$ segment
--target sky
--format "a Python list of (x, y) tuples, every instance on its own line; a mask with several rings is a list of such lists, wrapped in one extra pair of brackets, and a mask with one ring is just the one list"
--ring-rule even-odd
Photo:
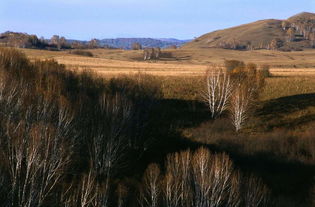
[(89, 40), (93, 38), (101, 39), (106, 38), (131, 37), (170, 38), (185, 39), (192, 39), (206, 33), (216, 30), (264, 19), (285, 19), (298, 13), (303, 12), (315, 12), (315, 0), (206, 0), (1, 0), (0, 7), (0, 33), (6, 31), (25, 32), (31, 34), (35, 34), (40, 37), (50, 38), (54, 33), (69, 39)]

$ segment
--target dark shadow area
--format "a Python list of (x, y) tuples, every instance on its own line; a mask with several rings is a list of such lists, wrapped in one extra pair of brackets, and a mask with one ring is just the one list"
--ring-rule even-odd
[(315, 106), (315, 92), (310, 94), (303, 94), (291, 96), (283, 97), (271, 100), (263, 104), (262, 107), (257, 110), (256, 114), (261, 117), (264, 122), (268, 124), (267, 128), (270, 129), (277, 127), (293, 127), (297, 126), (311, 122), (315, 120), (315, 115), (304, 115), (300, 117), (291, 119), (282, 120), (282, 118), (292, 113), (297, 112), (301, 110), (304, 110), (311, 106)]
[[(234, 163), (236, 168), (245, 173), (253, 174), (263, 179), (271, 190), (273, 198), (280, 199), (284, 199), (285, 201), (280, 201), (274, 206), (286, 206), (287, 202), (295, 206), (308, 206), (306, 203), (309, 195), (309, 191), (312, 185), (315, 172), (315, 166), (301, 163), (297, 161), (289, 161), (269, 152), (263, 153), (264, 152), (249, 154), (243, 153), (240, 145), (230, 142), (224, 142), (213, 145), (204, 144), (190, 140), (183, 136), (180, 129), (196, 127), (205, 122), (212, 122), (212, 121), (205, 105), (201, 102), (170, 99), (168, 100), (161, 100), (159, 105), (154, 114), (154, 119), (149, 136), (154, 137), (154, 142), (148, 150), (144, 154), (139, 162), (143, 164), (137, 170), (141, 170), (134, 174), (142, 174), (148, 164), (154, 162), (163, 165), (168, 154), (188, 149), (194, 150), (202, 146), (209, 148), (214, 153), (226, 153), (230, 156)], [(271, 116), (275, 113), (279, 114), (301, 109), (313, 104), (312, 101), (315, 100), (315, 94), (302, 95), (277, 99), (264, 106), (260, 113)], [(288, 105), (288, 102), (291, 103), (285, 110), (281, 106)], [(239, 136), (236, 134), (231, 134), (231, 139), (235, 136)]]
[(188, 149), (194, 149), (200, 147), (200, 144), (187, 139), (181, 134), (180, 129), (199, 126), (203, 122), (211, 120), (205, 105), (200, 102), (190, 100), (188, 101), (176, 99), (164, 99), (159, 101), (158, 105), (151, 115), (148, 130), (144, 136), (151, 138), (152, 142), (148, 149), (139, 161), (140, 172), (133, 173), (135, 174), (142, 173), (148, 164), (154, 162), (161, 164), (163, 164), (168, 154)]
[[(177, 61), (181, 61), (190, 60), (191, 58), (191, 56), (173, 56), (173, 54), (169, 53), (162, 53), (160, 58), (158, 59), (147, 60), (144, 62), (150, 62), (167, 61), (172, 62)], [(144, 61), (144, 60), (143, 56), (140, 56), (131, 58), (133, 61)]]

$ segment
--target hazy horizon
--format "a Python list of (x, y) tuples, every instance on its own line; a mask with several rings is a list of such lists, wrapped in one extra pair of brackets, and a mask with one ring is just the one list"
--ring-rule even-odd
[(98, 0), (93, 0), (86, 2), (83, 0), (48, 0), (44, 3), (39, 0), (3, 0), (0, 10), (0, 32), (9, 31), (24, 32), (48, 38), (55, 34), (66, 37), (68, 39), (89, 40), (92, 38), (102, 39), (107, 38), (174, 38), (183, 40), (192, 39), (206, 33), (216, 30), (244, 24), (263, 19), (284, 19), (301, 12), (313, 12), (315, 9), (315, 0), (301, 0), (299, 3), (280, 0), (276, 2), (270, 0), (260, 1), (238, 0), (214, 0), (210, 2), (201, 0), (174, 0), (171, 2), (165, 0), (155, 1), (133, 0), (109, 0), (105, 2)]

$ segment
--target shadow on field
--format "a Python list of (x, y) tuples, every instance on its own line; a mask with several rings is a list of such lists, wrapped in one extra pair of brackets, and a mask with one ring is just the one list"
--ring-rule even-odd
[[(160, 100), (159, 106), (156, 110), (152, 122), (151, 130), (147, 136), (154, 137), (155, 141), (151, 148), (142, 157), (143, 160), (139, 163), (150, 163), (154, 162), (163, 165), (167, 155), (171, 153), (189, 149), (194, 150), (202, 146), (208, 148), (214, 153), (226, 152), (231, 158), (236, 167), (245, 173), (251, 173), (261, 178), (268, 185), (272, 192), (273, 198), (277, 199), (275, 206), (308, 206), (307, 201), (309, 195), (309, 191), (313, 182), (315, 171), (315, 166), (296, 162), (290, 162), (273, 155), (269, 152), (263, 153), (244, 154), (239, 150), (240, 146), (236, 143), (231, 142), (227, 143), (221, 143), (214, 145), (204, 144), (185, 138), (182, 134), (180, 129), (199, 127), (200, 123), (211, 122), (210, 115), (206, 107), (202, 102), (171, 99)], [(260, 112), (265, 116), (269, 116), (275, 119), (282, 114), (290, 113), (299, 110), (303, 109), (315, 104), (315, 94), (301, 95), (276, 99), (264, 105)], [(231, 139), (235, 136), (239, 136), (236, 134), (231, 134)]]
[(144, 156), (145, 159), (148, 159), (146, 163), (154, 162), (163, 163), (167, 154), (183, 150), (190, 148), (197, 148), (200, 144), (187, 139), (182, 136), (180, 129), (186, 128), (195, 127), (199, 125), (203, 122), (211, 120), (206, 108), (203, 103), (191, 100), (167, 99), (162, 99), (158, 105), (159, 105), (155, 110), (152, 118), (150, 122), (150, 130), (147, 135), (154, 138), (154, 144), (151, 145), (150, 151), (148, 151), (148, 156)]
[[(146, 62), (154, 62), (165, 61), (170, 62), (181, 61), (190, 60), (191, 58), (192, 57), (188, 55), (186, 56), (174, 56), (172, 53), (168, 52), (162, 52), (160, 58), (158, 60), (154, 59), (145, 61)], [(144, 61), (144, 60), (143, 56), (139, 56), (131, 58), (132, 60), (137, 61)]]
[(308, 107), (315, 106), (315, 92), (310, 94), (303, 94), (291, 96), (283, 97), (271, 100), (265, 103), (262, 108), (258, 110), (257, 114), (262, 117), (263, 120), (268, 121), (268, 128), (270, 129), (278, 127), (293, 127), (302, 125), (311, 122), (315, 120), (315, 114), (306, 113), (304, 114), (300, 113), (295, 116), (287, 117), (293, 114), (307, 109)]

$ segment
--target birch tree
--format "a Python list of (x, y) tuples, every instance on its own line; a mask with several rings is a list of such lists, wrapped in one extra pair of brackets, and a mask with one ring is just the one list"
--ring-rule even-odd
[(141, 192), (140, 199), (140, 203), (142, 207), (158, 207), (159, 205), (159, 199), (161, 191), (160, 182), (160, 170), (157, 164), (151, 164), (147, 169), (145, 172), (143, 182), (144, 187), (143, 188)]
[(233, 88), (230, 76), (227, 72), (222, 69), (212, 69), (214, 70), (209, 70), (207, 71), (206, 82), (206, 90), (204, 90), (203, 94), (203, 98), (204, 100), (207, 104), (209, 108), (211, 115), (212, 118), (216, 118), (224, 112), (227, 108), (230, 96)]
[[(39, 100), (41, 104), (30, 105), (25, 112), (25, 114), (20, 121), (16, 122), (16, 117), (10, 116), (6, 117), (5, 125), (1, 127), (5, 130), (1, 140), (1, 151), (2, 155), (6, 160), (10, 182), (10, 206), (32, 207), (33, 206), (43, 206), (64, 176), (64, 172), (69, 164), (71, 159), (75, 136), (69, 132), (72, 130), (72, 117), (68, 109), (50, 103), (46, 101)], [(20, 106), (17, 100), (15, 111)]]
[(231, 97), (231, 101), (230, 114), (233, 126), (234, 126), (237, 132), (242, 129), (248, 117), (248, 114), (250, 109), (250, 105), (252, 100), (253, 94), (254, 91), (249, 87), (245, 85), (239, 84), (238, 83), (238, 87), (234, 90), (232, 95)]

